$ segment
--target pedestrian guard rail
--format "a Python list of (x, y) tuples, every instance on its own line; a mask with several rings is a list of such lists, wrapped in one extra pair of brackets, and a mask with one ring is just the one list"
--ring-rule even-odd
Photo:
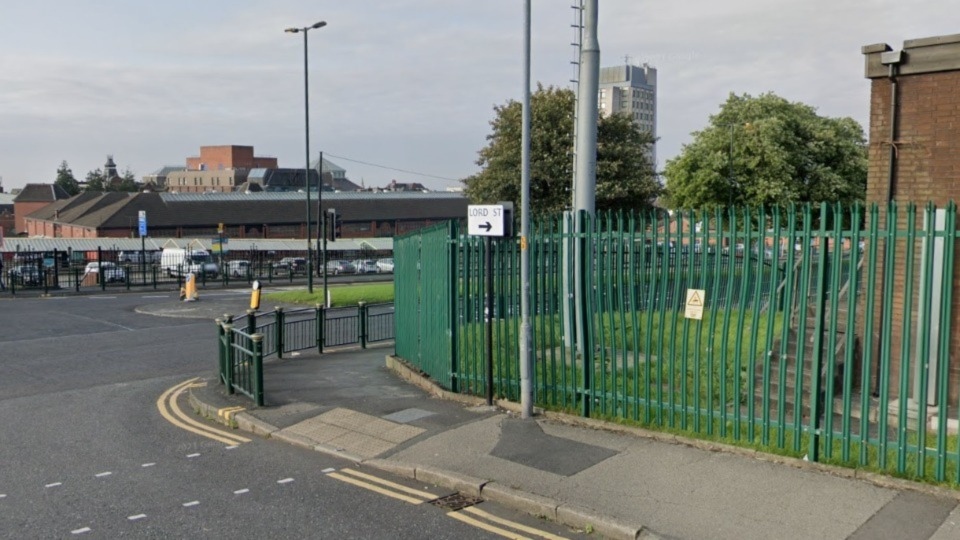
[(241, 316), (226, 315), (216, 320), (218, 335), (218, 370), (220, 383), (226, 387), (228, 394), (240, 393), (250, 398), (259, 406), (264, 406), (263, 359), (272, 356), (283, 359), (284, 354), (315, 348), (322, 354), (328, 348), (355, 345), (365, 348), (370, 344), (394, 339), (393, 304), (368, 304), (361, 302), (356, 307), (326, 308), (319, 305), (313, 308), (286, 309), (279, 307), (263, 314), (251, 309)]

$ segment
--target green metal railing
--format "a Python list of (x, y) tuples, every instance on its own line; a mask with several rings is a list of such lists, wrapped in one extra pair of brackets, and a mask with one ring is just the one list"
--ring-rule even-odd
[[(948, 419), (957, 419), (960, 367), (951, 362), (955, 244), (957, 240), (956, 208), (891, 204), (882, 208), (831, 205), (687, 212), (584, 216), (581, 231), (569, 215), (537, 222), (529, 239), (532, 348), (535, 401), (540, 406), (756, 447), (772, 452), (942, 482), (960, 482), (958, 436), (948, 431)], [(481, 395), (486, 385), (484, 323), (484, 245), (481, 239), (463, 235), (456, 224), (444, 224), (395, 240), (397, 353), (452, 391)], [(493, 382), (497, 396), (519, 400), (519, 241), (508, 239), (492, 242), (493, 298)], [(685, 305), (689, 290), (705, 290), (702, 320), (685, 317)], [(576, 260), (583, 261), (585, 285), (576, 291), (572, 269)]]
[(240, 392), (254, 400), (258, 406), (263, 406), (263, 359), (273, 355), (281, 358), (287, 353), (315, 348), (322, 354), (326, 348), (356, 344), (365, 349), (369, 343), (393, 340), (394, 310), (390, 304), (368, 305), (362, 302), (355, 308), (341, 308), (327, 309), (321, 307), (286, 310), (282, 306), (264, 314), (249, 309), (245, 315), (236, 317), (228, 315), (216, 320), (218, 331), (218, 365), (220, 382), (226, 386), (228, 393)]

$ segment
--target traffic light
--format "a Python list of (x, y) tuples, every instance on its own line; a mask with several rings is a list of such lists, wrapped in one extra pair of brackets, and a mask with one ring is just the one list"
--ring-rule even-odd
[(329, 240), (334, 241), (342, 236), (342, 217), (337, 213), (335, 209), (330, 209), (328, 217), (329, 227)]

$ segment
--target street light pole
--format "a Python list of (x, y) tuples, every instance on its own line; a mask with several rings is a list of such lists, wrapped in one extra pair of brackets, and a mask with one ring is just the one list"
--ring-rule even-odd
[(309, 120), (309, 93), (308, 70), (308, 31), (312, 29), (319, 29), (326, 25), (326, 21), (320, 21), (310, 26), (301, 28), (287, 28), (284, 32), (293, 33), (303, 33), (304, 57), (304, 108), (305, 130), (305, 180), (306, 202), (306, 237), (307, 247), (306, 268), (308, 279), (308, 293), (313, 294), (313, 259), (311, 243), (312, 238), (311, 229), (311, 208), (309, 174), (310, 167)]

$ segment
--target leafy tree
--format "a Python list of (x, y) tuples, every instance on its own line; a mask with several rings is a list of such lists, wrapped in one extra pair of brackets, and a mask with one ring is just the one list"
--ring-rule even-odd
[(679, 156), (668, 161), (665, 169), (666, 187), (673, 208), (706, 208), (730, 205), (781, 205), (791, 202), (805, 203), (834, 202), (850, 203), (864, 200), (867, 175), (867, 145), (862, 127), (851, 118), (820, 117), (812, 106), (787, 101), (771, 92), (756, 97), (730, 94), (718, 114), (711, 116), (709, 125), (701, 131), (693, 133), (694, 141), (684, 146)]
[[(530, 206), (533, 214), (555, 213), (570, 208), (572, 196), (570, 190), (573, 174), (573, 161), (572, 157), (575, 96), (571, 90), (539, 86), (531, 96)], [(626, 115), (612, 115), (598, 119), (596, 206), (598, 210), (643, 208), (649, 206), (661, 190), (648, 154), (654, 139), (649, 133), (640, 130)], [(491, 123), (492, 131), (487, 137), (488, 145), (480, 150), (477, 162), (483, 171), (463, 180), (467, 197), (478, 203), (491, 203), (499, 201), (520, 201), (521, 181), (521, 150), (522, 104), (513, 100), (494, 108), (495, 116)]]
[(80, 192), (79, 184), (68, 165), (67, 161), (63, 160), (60, 166), (57, 170), (57, 176), (55, 182), (56, 185), (62, 188), (65, 192), (71, 196), (75, 195)]
[(105, 180), (104, 174), (100, 168), (97, 168), (96, 170), (88, 172), (86, 176), (87, 191), (106, 191)]
[(116, 188), (117, 191), (132, 192), (137, 192), (139, 189), (139, 185), (136, 180), (133, 172), (128, 167), (122, 175), (120, 185)]

